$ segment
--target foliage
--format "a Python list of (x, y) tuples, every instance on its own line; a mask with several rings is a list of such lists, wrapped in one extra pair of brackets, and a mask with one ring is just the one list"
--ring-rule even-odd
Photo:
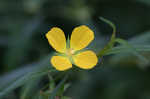
[[(32, 0), (19, 0), (21, 1), (0, 0), (0, 14), (1, 12), (0, 21), (1, 21), (0, 28), (0, 44), (1, 60), (0, 67), (1, 65), (0, 74), (0, 99), (72, 99), (90, 99), (94, 97), (96, 99), (102, 98), (103, 99), (144, 99), (149, 99), (150, 97), (149, 75), (150, 47), (150, 34), (149, 27), (150, 23), (149, 14), (149, 6), (150, 4), (148, 0), (133, 0), (129, 1), (109, 0), (92, 0), (88, 1), (82, 0)], [(95, 33), (95, 39), (89, 49), (93, 49), (99, 57), (99, 64), (97, 64), (96, 68), (89, 70), (82, 70), (78, 68), (74, 68), (68, 71), (63, 72), (59, 72), (52, 68), (49, 60), (53, 53), (53, 49), (49, 45), (45, 37), (46, 32), (52, 27), (56, 26), (60, 27), (65, 31), (66, 35), (70, 35), (73, 28), (82, 24), (88, 25)], [(113, 33), (111, 32), (113, 27)]]

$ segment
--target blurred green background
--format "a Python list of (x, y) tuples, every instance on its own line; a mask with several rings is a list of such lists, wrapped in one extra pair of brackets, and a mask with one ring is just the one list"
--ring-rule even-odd
[[(84, 24), (90, 27), (95, 33), (95, 40), (88, 47), (96, 52), (101, 50), (104, 46), (108, 42), (112, 32), (112, 28), (108, 25), (100, 20), (99, 17), (104, 17), (111, 21), (116, 25), (117, 29), (117, 37), (122, 38), (126, 40), (135, 47), (137, 45), (146, 46), (150, 44), (150, 0), (0, 0), (0, 69), (0, 99), (43, 99), (41, 98), (37, 98), (40, 90), (48, 81), (47, 76), (43, 76), (37, 79), (31, 80), (24, 84), (20, 79), (26, 80), (25, 75), (29, 73), (43, 69), (43, 67), (48, 67), (47, 68), (51, 67), (49, 60), (52, 52), (54, 51), (48, 43), (45, 35), (52, 27), (56, 26), (62, 28), (64, 31), (66, 36), (71, 35), (72, 30), (77, 26)], [(73, 73), (72, 74), (67, 82), (70, 86), (65, 92), (64, 95), (70, 97), (73, 99), (150, 99), (150, 71), (149, 66), (150, 54), (148, 51), (140, 52), (148, 61), (144, 61), (140, 59), (132, 53), (127, 52), (123, 51), (124, 52), (113, 55), (106, 56), (99, 59), (99, 63), (94, 69), (90, 70), (80, 70)]]

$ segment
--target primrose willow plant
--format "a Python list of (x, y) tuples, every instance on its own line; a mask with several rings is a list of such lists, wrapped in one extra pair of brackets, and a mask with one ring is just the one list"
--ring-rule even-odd
[(93, 51), (89, 50), (84, 50), (84, 48), (88, 46), (90, 42), (94, 39), (94, 33), (91, 29), (84, 25), (82, 25), (80, 26), (75, 28), (72, 33), (71, 37), (70, 42), (68, 40), (66, 44), (66, 40), (64, 32), (61, 29), (57, 27), (53, 27), (46, 35), (47, 38), (49, 43), (58, 53), (57, 55), (51, 57), (51, 63), (57, 70), (62, 71), (67, 70), (71, 68), (72, 68), (72, 64), (74, 64), (80, 68), (85, 69), (90, 69), (94, 67), (97, 64), (98, 60), (97, 56), (96, 55)]

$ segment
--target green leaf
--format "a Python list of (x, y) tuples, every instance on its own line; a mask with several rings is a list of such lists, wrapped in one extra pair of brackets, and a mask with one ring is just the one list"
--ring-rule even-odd
[[(123, 46), (119, 46), (115, 47), (111, 48), (113, 49), (109, 49), (105, 55), (108, 55), (121, 53), (125, 53), (128, 52), (126, 53), (131, 52), (131, 49), (127, 48), (129, 47)], [(137, 50), (135, 51), (142, 52), (150, 52), (150, 47), (148, 44), (147, 46), (145, 45), (141, 46), (143, 45), (138, 46), (140, 45), (136, 46), (133, 47)]]
[(71, 98), (66, 96), (62, 96), (61, 99), (71, 99)]
[[(42, 76), (47, 74), (47, 73), (51, 71), (49, 70), (45, 71), (38, 72), (30, 73), (29, 73), (25, 75), (18, 79), (6, 88), (1, 92), (0, 93), (0, 99), (2, 97), (14, 89), (28, 82), (29, 81)], [(50, 72), (52, 72), (56, 71), (54, 70), (52, 71)]]
[(149, 6), (150, 5), (150, 1), (148, 0), (136, 0), (136, 1), (144, 4)]
[(110, 21), (102, 17), (100, 17), (100, 21), (101, 20), (108, 24), (112, 27), (113, 30), (111, 38), (107, 45), (96, 55), (99, 57), (101, 57), (106, 54), (106, 51), (114, 46), (116, 34), (116, 26)]
[(55, 90), (54, 89), (56, 85), (55, 86), (55, 81), (51, 75), (49, 74), (51, 73), (48, 73), (49, 83), (50, 81), (49, 86), (50, 91), (51, 90)]
[(68, 75), (68, 73), (63, 79), (57, 86), (50, 95), (49, 98), (50, 99), (55, 99), (55, 97), (62, 88), (64, 86), (66, 79), (67, 81)]
[(5, 87), (5, 88), (1, 86), (0, 89), (0, 98), (1, 98), (6, 95), (13, 90), (23, 85), (29, 81), (35, 79), (36, 79), (42, 76), (47, 74), (49, 72), (56, 72), (56, 70), (54, 70), (48, 67), (51, 67), (47, 64), (49, 64), (49, 60), (51, 55), (49, 55), (49, 56), (45, 58), (41, 61), (35, 64), (32, 64), (38, 67), (35, 68), (30, 72), (25, 73), (16, 78), (12, 79), (13, 80), (8, 83), (2, 85), (7, 87)]
[(149, 63), (149, 61), (136, 50), (138, 49), (135, 48), (126, 41), (122, 39), (118, 38), (116, 39), (115, 40), (115, 41), (121, 44), (122, 44), (122, 45), (127, 47), (129, 51), (139, 58), (139, 59), (145, 63)]
[[(31, 96), (32, 98), (34, 94), (34, 96), (38, 93), (39, 89), (39, 83), (41, 79), (40, 76), (39, 78), (35, 79), (37, 78), (33, 79), (24, 85), (24, 86), (21, 91), (20, 99), (31, 99)], [(42, 77), (42, 76), (41, 75), (41, 77)]]
[(144, 44), (149, 45), (150, 37), (150, 31), (146, 31), (141, 33), (140, 34), (133, 37), (129, 39), (129, 43), (132, 44), (144, 45), (146, 45)]

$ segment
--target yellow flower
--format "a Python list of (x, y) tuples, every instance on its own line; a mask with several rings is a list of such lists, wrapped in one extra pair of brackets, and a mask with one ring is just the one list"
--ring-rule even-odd
[(56, 27), (52, 28), (46, 35), (47, 38), (49, 43), (60, 55), (53, 56), (51, 59), (51, 63), (57, 70), (62, 71), (72, 68), (72, 64), (74, 64), (79, 67), (83, 69), (90, 69), (94, 67), (97, 64), (98, 60), (97, 56), (96, 55), (93, 51), (89, 50), (83, 50), (84, 48), (88, 46), (90, 42), (94, 39), (94, 35), (93, 31), (86, 26), (84, 25), (77, 27), (73, 30), (69, 44), (67, 42), (66, 44), (66, 39), (64, 33), (60, 28)]

